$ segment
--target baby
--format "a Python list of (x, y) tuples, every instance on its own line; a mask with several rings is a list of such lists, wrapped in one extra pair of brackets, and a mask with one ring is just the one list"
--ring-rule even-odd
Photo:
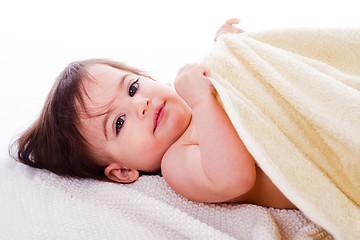
[[(70, 64), (59, 76), (49, 95), (39, 119), (18, 140), (18, 158), (21, 162), (37, 168), (44, 168), (63, 176), (109, 180), (122, 183), (130, 183), (136, 181), (141, 174), (161, 172), (167, 183), (179, 194), (193, 201), (206, 202), (227, 202), (250, 203), (268, 207), (285, 208), (296, 208), (277, 188), (260, 168), (255, 163), (253, 158), (242, 142), (226, 114), (214, 97), (215, 91), (209, 80), (212, 71), (202, 65), (190, 64), (180, 69), (174, 83), (175, 90), (169, 86), (155, 80), (138, 70), (123, 64), (111, 61), (93, 59)], [(218, 31), (215, 38), (224, 33), (239, 33), (243, 31), (232, 25), (240, 22), (236, 19), (229, 19)]]

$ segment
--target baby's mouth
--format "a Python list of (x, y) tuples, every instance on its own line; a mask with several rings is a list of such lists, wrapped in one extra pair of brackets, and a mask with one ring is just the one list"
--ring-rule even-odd
[(156, 107), (156, 109), (155, 109), (153, 118), (154, 126), (153, 132), (155, 132), (156, 129), (160, 123), (164, 115), (165, 109), (165, 103), (162, 104)]

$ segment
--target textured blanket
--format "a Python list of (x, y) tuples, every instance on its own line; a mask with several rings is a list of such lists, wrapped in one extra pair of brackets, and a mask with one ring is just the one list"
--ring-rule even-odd
[(23, 240), (79, 240), (83, 239), (90, 240), (94, 239), (115, 240), (120, 239), (173, 240), (180, 239), (209, 240), (213, 239), (224, 240), (247, 239), (256, 240), (260, 239), (275, 240), (289, 239), (298, 240), (329, 240), (334, 239), (330, 234), (304, 216), (302, 211), (267, 208), (244, 204), (202, 204), (189, 201), (181, 197), (172, 190), (160, 176), (143, 176), (136, 183), (127, 185), (89, 180), (80, 180), (63, 178), (44, 170), (34, 169), (13, 161), (0, 159), (0, 239)]
[(273, 31), (257, 33), (223, 35), (215, 47), (203, 62), (212, 69), (213, 83), (218, 92), (219, 98), (240, 136), (258, 164), (286, 196), (308, 217), (331, 233), (337, 239), (360, 239), (360, 30), (332, 30), (299, 30)]

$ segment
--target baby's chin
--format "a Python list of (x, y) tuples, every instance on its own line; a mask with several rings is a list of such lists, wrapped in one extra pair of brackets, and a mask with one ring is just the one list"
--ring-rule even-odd
[(174, 143), (183, 135), (189, 126), (189, 125), (191, 121), (191, 110), (189, 109), (184, 109), (184, 111), (177, 117), (176, 117), (172, 123), (171, 129), (173, 129), (173, 133), (174, 137), (173, 142)]
[[(173, 128), (171, 128), (175, 130), (170, 134), (169, 132), (169, 136), (168, 145), (166, 149), (167, 150), (181, 138), (184, 134), (188, 128), (188, 127), (190, 123), (191, 118), (189, 119), (185, 119), (185, 121), (180, 121), (175, 123)], [(164, 154), (166, 152), (165, 150)]]

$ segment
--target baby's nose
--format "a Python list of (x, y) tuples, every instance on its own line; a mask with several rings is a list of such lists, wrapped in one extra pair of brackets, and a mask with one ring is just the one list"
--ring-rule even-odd
[(150, 103), (150, 99), (148, 98), (141, 98), (143, 99), (139, 99), (137, 103), (137, 113), (140, 118), (144, 118), (146, 115), (147, 111), (149, 108)]

